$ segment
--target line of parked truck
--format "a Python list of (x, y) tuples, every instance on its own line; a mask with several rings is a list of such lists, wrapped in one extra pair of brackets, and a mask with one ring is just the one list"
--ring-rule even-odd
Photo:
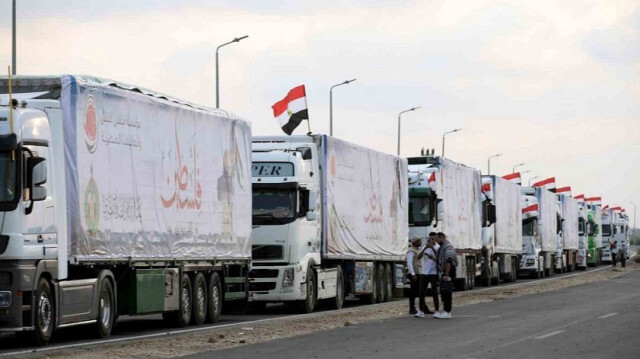
[(179, 327), (217, 321), (224, 308), (248, 306), (259, 309), (271, 302), (290, 302), (308, 314), (320, 303), (340, 309), (347, 294), (371, 303), (385, 302), (402, 291), (405, 279), (404, 262), (408, 237), (436, 231), (446, 232), (458, 250), (457, 289), (472, 289), (476, 284), (495, 285), (527, 274), (537, 278), (611, 261), (610, 243), (617, 240), (620, 247), (628, 246), (628, 219), (622, 208), (602, 208), (598, 200), (526, 187), (502, 177), (482, 175), (479, 171), (441, 157), (425, 156), (404, 159), (323, 135), (251, 137), (250, 124), (224, 111), (205, 108), (142, 88), (93, 77), (65, 76), (0, 78), (0, 331), (31, 336), (39, 345), (48, 343), (56, 329), (78, 325), (93, 325), (98, 336), (108, 337), (119, 315), (159, 314)]

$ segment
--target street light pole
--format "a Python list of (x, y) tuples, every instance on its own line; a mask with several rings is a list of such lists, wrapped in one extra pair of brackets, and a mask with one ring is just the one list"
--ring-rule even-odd
[(531, 185), (531, 181), (534, 179), (539, 178), (539, 176), (533, 176), (535, 177), (531, 177), (529, 180), (528, 184), (529, 188)]
[(448, 134), (457, 132), (462, 130), (462, 128), (458, 128), (444, 133), (442, 137), (442, 157), (446, 156), (445, 155), (445, 136)]
[(520, 163), (514, 166), (513, 165), (512, 173), (515, 173), (515, 169), (518, 167), (525, 165), (527, 163), (522, 162), (524, 163)]
[(12, 5), (12, 74), (16, 76), (16, 61), (17, 55), (16, 53), (17, 51), (16, 46), (17, 48), (16, 37), (16, 0), (13, 0)]
[(332, 92), (333, 88), (343, 85), (349, 84), (350, 83), (356, 81), (356, 79), (351, 79), (353, 80), (347, 80), (341, 83), (331, 86), (330, 91), (330, 136), (333, 136), (333, 115), (332, 108)]
[(495, 158), (500, 156), (503, 154), (498, 154), (488, 157), (487, 164), (488, 166), (487, 175), (490, 175), (490, 162), (491, 158)]
[(420, 106), (416, 107), (414, 107), (410, 109), (400, 112), (398, 116), (398, 130), (397, 149), (397, 154), (399, 157), (400, 153), (400, 148), (401, 140), (400, 136), (401, 132), (401, 115), (404, 113), (408, 112), (413, 111), (420, 108)]
[(219, 108), (219, 64), (218, 66), (219, 58), (219, 49), (224, 46), (234, 43), (236, 43), (246, 38), (248, 38), (248, 34), (239, 38), (235, 38), (232, 40), (226, 43), (219, 45), (216, 49), (216, 55), (215, 53), (216, 61), (216, 108)]

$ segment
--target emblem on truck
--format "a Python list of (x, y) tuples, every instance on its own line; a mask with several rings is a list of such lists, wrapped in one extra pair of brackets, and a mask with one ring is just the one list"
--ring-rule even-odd
[(84, 214), (87, 230), (91, 234), (96, 234), (99, 226), (100, 214), (100, 205), (99, 194), (98, 189), (95, 182), (93, 178), (93, 168), (91, 165), (90, 174), (91, 172), (90, 179), (85, 189), (84, 204)]
[(98, 128), (98, 123), (97, 114), (94, 96), (88, 95), (85, 106), (84, 130), (85, 132), (85, 141), (87, 148), (90, 153), (94, 153), (96, 150), (98, 142), (98, 134), (97, 136)]

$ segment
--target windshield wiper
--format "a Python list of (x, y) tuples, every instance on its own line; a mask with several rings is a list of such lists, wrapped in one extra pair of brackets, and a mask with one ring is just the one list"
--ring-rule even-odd
[(263, 213), (261, 214), (254, 214), (253, 217), (268, 217), (273, 219), (279, 223), (280, 224), (284, 224), (288, 223), (280, 218), (276, 217), (271, 213)]

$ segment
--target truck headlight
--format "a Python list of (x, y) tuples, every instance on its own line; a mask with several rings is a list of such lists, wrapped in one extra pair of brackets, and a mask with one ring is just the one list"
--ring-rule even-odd
[(591, 255), (593, 254), (589, 253), (587, 254), (588, 258), (591, 258), (593, 256)]
[(11, 304), (12, 296), (12, 292), (8, 291), (0, 291), (0, 307), (9, 307)]
[(284, 271), (283, 275), (282, 286), (283, 288), (292, 287), (294, 282), (294, 268), (285, 268)]

